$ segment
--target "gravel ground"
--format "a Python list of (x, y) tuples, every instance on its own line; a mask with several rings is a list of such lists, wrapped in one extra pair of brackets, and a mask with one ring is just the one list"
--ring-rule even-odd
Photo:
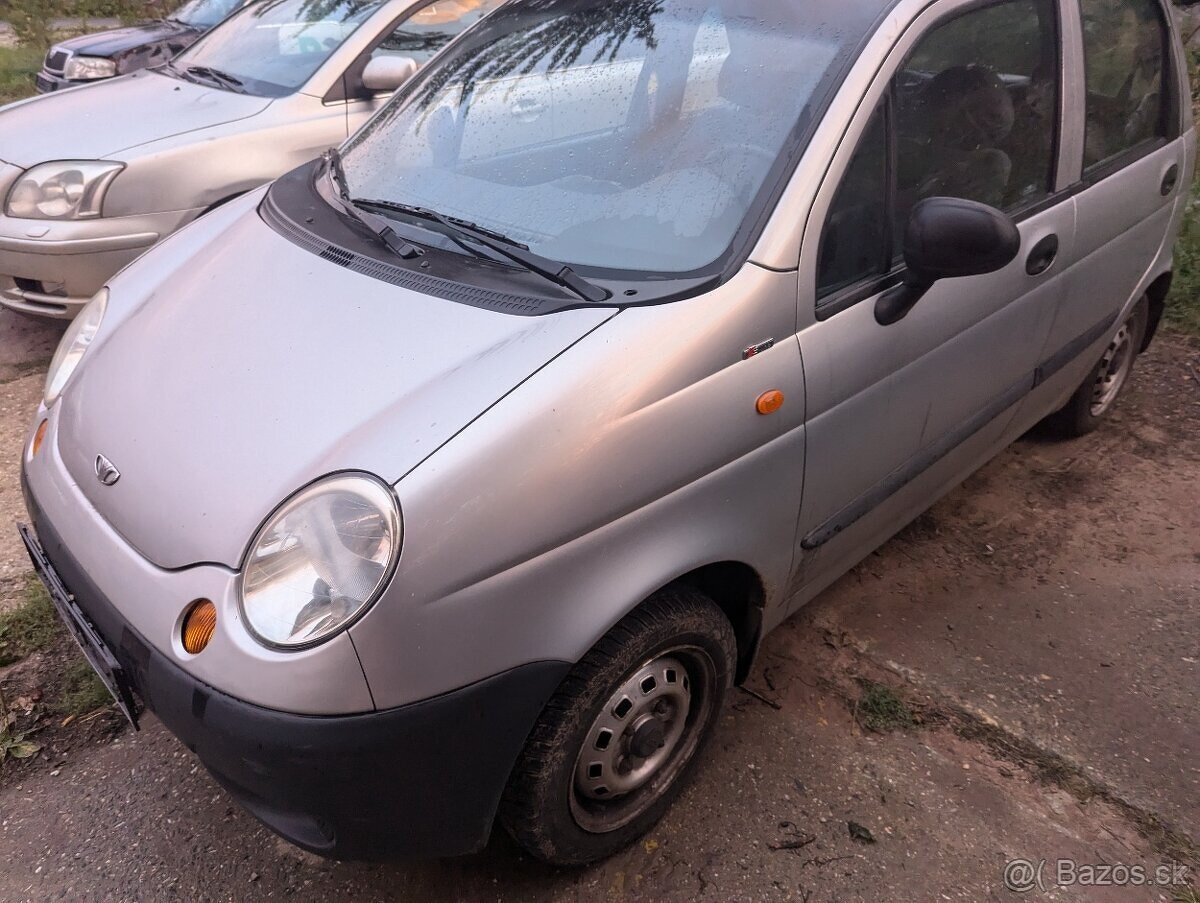
[(25, 516), (20, 490), (18, 468), (25, 433), (40, 398), (44, 380), (43, 374), (65, 325), (54, 321), (35, 320), (0, 310), (0, 525), (0, 611), (22, 597), (20, 587), (29, 564), (22, 545), (11, 523)]
[[(748, 690), (737, 692), (697, 778), (660, 826), (643, 842), (600, 866), (580, 871), (553, 871), (528, 860), (499, 832), (484, 854), (457, 860), (377, 866), (324, 862), (286, 845), (237, 808), (179, 743), (154, 721), (141, 733), (71, 733), (77, 726), (48, 725), (42, 755), (18, 767), (0, 765), (0, 900), (131, 900), (356, 899), (371, 900), (914, 900), (1195, 900), (1179, 888), (1055, 886), (1055, 861), (1153, 866), (1176, 861), (1196, 875), (1200, 804), (1195, 695), (1200, 667), (1200, 345), (1166, 337), (1144, 358), (1118, 415), (1095, 436), (1062, 445), (1022, 439), (769, 638)], [(56, 328), (0, 318), (0, 521), (21, 516), (14, 468)], [(885, 734), (868, 731), (858, 700), (863, 679), (893, 688), (913, 713), (912, 725)], [(1003, 888), (1004, 864), (1017, 857), (1047, 862), (1043, 891), (1019, 896)], [(24, 559), (6, 534), (0, 543), (0, 573), (22, 574)]]

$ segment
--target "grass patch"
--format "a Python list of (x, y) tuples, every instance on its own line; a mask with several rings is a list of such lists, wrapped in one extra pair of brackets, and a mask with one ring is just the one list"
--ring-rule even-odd
[(38, 579), (32, 574), (27, 576), (24, 589), (24, 601), (16, 607), (0, 614), (0, 667), (14, 663), (34, 652), (47, 648), (57, 636), (59, 628), (59, 619), (46, 591)]
[(43, 54), (39, 49), (27, 47), (0, 47), (0, 106), (35, 94), (34, 76), (41, 66)]
[(862, 692), (854, 707), (854, 718), (864, 729), (875, 733), (886, 733), (894, 730), (916, 726), (917, 720), (912, 710), (890, 687), (860, 677), (858, 681)]
[(1200, 337), (1200, 201), (1197, 197), (1200, 192), (1200, 181), (1193, 188), (1193, 196), (1188, 205), (1180, 237), (1175, 250), (1175, 268), (1173, 281), (1164, 316), (1165, 323), (1174, 330)]
[(111, 704), (112, 698), (103, 684), (85, 659), (77, 658), (67, 667), (63, 675), (63, 682), (59, 696), (53, 705), (54, 711), (64, 715), (83, 715)]

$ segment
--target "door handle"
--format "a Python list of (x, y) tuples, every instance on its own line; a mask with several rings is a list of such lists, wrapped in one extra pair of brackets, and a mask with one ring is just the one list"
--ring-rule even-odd
[(1056, 259), (1059, 249), (1059, 239), (1054, 233), (1043, 238), (1035, 244), (1027, 259), (1026, 268), (1027, 275), (1038, 276), (1050, 269)]
[(525, 122), (532, 122), (542, 114), (546, 109), (546, 105), (532, 98), (525, 97), (514, 100), (510, 108), (513, 114), (518, 118)]
[(1161, 193), (1163, 197), (1169, 196), (1175, 189), (1179, 181), (1180, 170), (1178, 164), (1173, 164), (1167, 171), (1164, 176), (1161, 186)]

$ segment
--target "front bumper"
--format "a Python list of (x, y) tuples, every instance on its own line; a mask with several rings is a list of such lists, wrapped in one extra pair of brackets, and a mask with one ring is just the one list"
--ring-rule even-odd
[(48, 561), (127, 676), (135, 693), (202, 762), (218, 782), (263, 823), (289, 841), (319, 855), (342, 859), (379, 859), (457, 855), (477, 851), (487, 843), (501, 795), (513, 765), (538, 714), (570, 666), (560, 662), (532, 663), (433, 699), (382, 712), (324, 717), (288, 714), (252, 705), (202, 683), (148, 644), (120, 614), (80, 566), (30, 499), (35, 532)]
[(38, 93), (49, 93), (67, 88), (90, 84), (104, 79), (96, 79), (84, 81), (74, 81), (68, 80), (58, 73), (42, 68), (35, 77), (35, 85)]
[(160, 239), (184, 225), (202, 211), (196, 209), (133, 216), (73, 221), (26, 220), (0, 216), (0, 306), (24, 313), (70, 320), (111, 277)]

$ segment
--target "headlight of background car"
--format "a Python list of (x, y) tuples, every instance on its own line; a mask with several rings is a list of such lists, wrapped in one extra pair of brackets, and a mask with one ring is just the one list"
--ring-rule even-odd
[(49, 408), (58, 398), (93, 341), (99, 329), (107, 307), (108, 289), (104, 288), (82, 309), (65, 332), (50, 365), (47, 375), (44, 397), (44, 405)]
[(9, 192), (5, 210), (8, 217), (64, 220), (100, 217), (105, 192), (112, 181), (125, 165), (121, 163), (102, 161), (59, 161), (35, 166), (22, 174)]
[(239, 586), (241, 608), (247, 627), (258, 640), (269, 646), (297, 648), (315, 645), (347, 627), (380, 596), (392, 572), (402, 543), (399, 507), (389, 487), (371, 476), (342, 474), (323, 479), (296, 494), (271, 516), (252, 542)]
[(78, 56), (68, 60), (63, 72), (63, 77), (67, 80), (89, 80), (106, 78), (115, 76), (117, 72), (117, 66), (113, 60), (98, 57)]

